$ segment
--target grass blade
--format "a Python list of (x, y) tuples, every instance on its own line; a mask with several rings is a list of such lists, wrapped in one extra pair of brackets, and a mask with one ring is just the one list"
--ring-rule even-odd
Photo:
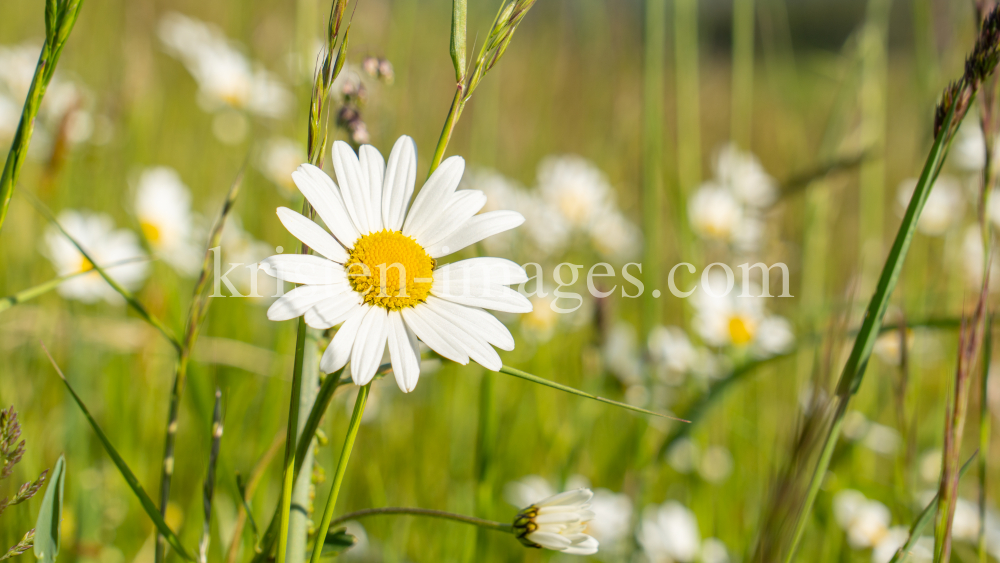
[(100, 441), (131, 489), (138, 499), (144, 510), (153, 522), (155, 526), (184, 560), (194, 562), (195, 558), (186, 550), (175, 533), (171, 530), (162, 517), (151, 499), (127, 464), (117, 451), (91, 414), (81, 399), (76, 393), (55, 361), (45, 346), (41, 345), (53, 367), (64, 383), (76, 403), (79, 407)]
[(690, 422), (687, 420), (659, 413), (624, 403), (593, 395), (571, 387), (551, 381), (530, 373), (507, 366), (503, 366), (499, 372), (520, 378), (569, 393), (619, 407), (627, 410), (683, 422)]
[[(85, 274), (91, 273), (91, 271), (87, 270), (55, 278), (8, 296), (0, 298), (0, 312), (40, 296), (56, 288), (64, 282)], [(108, 269), (134, 262), (147, 260), (149, 258), (143, 257), (137, 257), (112, 263), (102, 267)]]
[(204, 495), (204, 517), (202, 538), (199, 544), (199, 563), (207, 563), (208, 550), (210, 539), (210, 528), (216, 469), (223, 432), (221, 401), (221, 391), (216, 387), (215, 396), (215, 403), (213, 413), (213, 422), (211, 432), (212, 439), (208, 469), (203, 489)]
[(103, 267), (97, 266), (96, 262), (77, 240), (70, 235), (58, 221), (53, 212), (32, 194), (22, 191), (21, 193), (35, 208), (41, 214), (62, 233), (87, 260), (93, 265), (93, 269), (99, 273), (115, 291), (119, 293), (134, 310), (147, 322), (156, 328), (173, 345), (176, 350), (180, 351), (181, 347), (180, 342), (170, 329), (164, 325), (161, 321), (150, 313), (146, 309), (131, 292), (120, 285), (107, 273)]
[(54, 563), (59, 551), (60, 543), (60, 526), (62, 518), (63, 498), (65, 475), (65, 457), (61, 455), (56, 464), (41, 504), (35, 527), (35, 535), (33, 551), (36, 558), (42, 563)]
[[(903, 563), (929, 523), (933, 519), (939, 499), (939, 495), (935, 493), (935, 496), (921, 512), (910, 528), (909, 536), (905, 544), (898, 550), (889, 563)], [(960, 470), (960, 477), (964, 475), (969, 468), (979, 452), (978, 451), (973, 453)]]

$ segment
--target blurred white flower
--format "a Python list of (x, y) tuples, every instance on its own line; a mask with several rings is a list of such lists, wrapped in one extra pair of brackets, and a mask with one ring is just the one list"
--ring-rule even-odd
[(733, 466), (733, 459), (731, 454), (724, 446), (716, 445), (707, 448), (702, 456), (698, 466), (699, 473), (704, 480), (715, 484), (723, 482), (729, 477), (732, 472)]
[(752, 349), (753, 354), (758, 357), (764, 358), (789, 352), (795, 344), (795, 336), (791, 323), (783, 317), (775, 315), (763, 317), (758, 327)]
[(20, 121), (21, 107), (16, 104), (10, 97), (0, 93), (0, 142), (5, 143), (10, 142), (15, 134)]
[(986, 150), (985, 141), (979, 119), (970, 119), (963, 122), (950, 149), (951, 161), (958, 167), (967, 172), (978, 172), (985, 166)]
[(546, 479), (538, 475), (527, 475), (519, 480), (507, 483), (504, 488), (504, 499), (511, 505), (519, 508), (533, 504), (551, 496), (555, 494), (555, 490)]
[(728, 187), (735, 196), (745, 204), (752, 207), (761, 208), (767, 207), (773, 204), (777, 197), (778, 193), (776, 182), (764, 169), (755, 156), (750, 153), (740, 151), (735, 144), (729, 143), (719, 148), (715, 157), (715, 176), (717, 181), (724, 186)]
[(267, 273), (266, 267), (259, 263), (273, 253), (273, 248), (268, 244), (258, 240), (244, 230), (240, 217), (233, 213), (227, 219), (222, 232), (219, 252), (223, 275), (231, 267), (238, 264), (227, 277), (241, 294), (252, 297), (270, 298), (276, 295), (279, 281)]
[(689, 438), (684, 437), (675, 441), (666, 454), (668, 464), (676, 471), (683, 474), (689, 473), (698, 467), (701, 457), (701, 451), (697, 444)]
[(191, 209), (191, 194), (177, 172), (169, 167), (162, 166), (147, 169), (142, 172), (138, 182), (135, 204), (135, 210), (143, 236), (157, 255), (183, 275), (191, 276), (198, 272), (202, 256), (202, 249), (194, 240), (194, 220)]
[(285, 191), (286, 195), (294, 193), (295, 185), (292, 179), (292, 173), (306, 160), (307, 156), (302, 145), (290, 139), (279, 137), (275, 137), (266, 142), (262, 148), (258, 164), (260, 171), (270, 180)]
[(612, 191), (604, 174), (589, 161), (579, 156), (548, 156), (540, 163), (538, 175), (539, 190), (544, 200), (561, 214), (574, 229), (589, 229), (609, 202)]
[(712, 182), (708, 182), (699, 187), (688, 202), (688, 213), (690, 224), (695, 233), (704, 238), (728, 242), (733, 236), (737, 228), (743, 222), (743, 210), (741, 204), (730, 191)]
[(552, 309), (554, 299), (550, 296), (542, 297), (537, 295), (530, 298), (532, 305), (532, 311), (520, 317), (522, 333), (527, 337), (536, 342), (541, 343), (547, 342), (554, 334), (560, 318), (559, 313)]
[(848, 489), (840, 491), (836, 494), (833, 501), (835, 518), (838, 523), (847, 534), (848, 542), (853, 549), (867, 549), (875, 546), (888, 534), (888, 530), (891, 519), (891, 514), (886, 506), (877, 501), (868, 499), (858, 491)]
[(630, 260), (639, 256), (642, 249), (642, 233), (639, 227), (615, 209), (608, 209), (598, 215), (590, 229), (592, 245), (605, 259), (623, 262)]
[(899, 549), (904, 546), (909, 536), (909, 530), (905, 527), (897, 526), (891, 528), (873, 548), (871, 559), (872, 563), (888, 563)]
[[(966, 283), (969, 288), (977, 291), (981, 288), (984, 270), (984, 254), (981, 231), (977, 225), (970, 225), (965, 232), (962, 245), (962, 256), (965, 273)], [(990, 279), (995, 280), (1000, 274), (1000, 263), (997, 259), (997, 253), (993, 252), (990, 261)], [(996, 291), (1000, 288), (1000, 284), (990, 283), (990, 291)]]
[(610, 330), (602, 346), (602, 354), (606, 368), (624, 384), (631, 385), (642, 383), (642, 360), (635, 328), (627, 322), (619, 321)]
[(539, 547), (575, 555), (590, 555), (598, 552), (598, 541), (593, 537), (585, 533), (588, 523), (594, 519), (595, 515), (590, 509), (590, 503), (593, 493), (588, 489), (576, 489), (557, 494), (535, 503), (521, 510), (514, 522), (514, 533), (522, 543), (530, 547)]
[[(902, 349), (901, 344), (902, 339), (898, 330), (893, 330), (881, 334), (876, 340), (873, 351), (880, 360), (890, 366), (898, 366), (900, 362)], [(908, 352), (912, 347), (914, 339), (914, 333), (912, 329), (906, 329), (905, 334), (906, 348)]]
[(365, 529), (358, 521), (349, 521), (344, 524), (347, 532), (356, 538), (356, 543), (341, 556), (342, 557), (349, 560), (353, 559), (364, 560), (370, 555), (370, 543)]
[(272, 74), (258, 65), (253, 64), (219, 29), (214, 26), (178, 13), (172, 12), (163, 16), (157, 29), (158, 35), (167, 53), (181, 61), (198, 84), (199, 90), (199, 102), (205, 110), (212, 111), (228, 106), (264, 117), (275, 118), (283, 116), (292, 106), (292, 95)]
[(676, 326), (656, 326), (650, 332), (647, 343), (650, 358), (660, 373), (661, 377), (669, 384), (680, 384), (683, 380), (683, 376), (692, 369), (698, 359), (698, 354), (684, 330)]
[(869, 449), (881, 455), (890, 456), (896, 453), (899, 449), (902, 443), (902, 438), (897, 430), (891, 427), (876, 423), (871, 423), (861, 443)]
[[(102, 268), (124, 261), (130, 262), (108, 268), (106, 272), (125, 289), (136, 290), (141, 286), (147, 274), (147, 264), (142, 260), (145, 256), (134, 233), (125, 229), (115, 229), (113, 221), (108, 215), (84, 211), (64, 210), (58, 217), (58, 221), (69, 234), (80, 243)], [(94, 267), (53, 224), (46, 229), (42, 252), (52, 262), (60, 277), (90, 270)], [(102, 300), (115, 304), (123, 302), (121, 296), (95, 271), (71, 279), (59, 285), (58, 292), (64, 297), (90, 303)]]
[(701, 539), (696, 517), (692, 511), (675, 501), (668, 501), (659, 506), (649, 506), (644, 510), (637, 536), (639, 542), (648, 558), (654, 563), (689, 563), (695, 561), (699, 554), (701, 546)]
[(922, 480), (927, 484), (939, 482), (940, 476), (940, 472), (942, 465), (942, 451), (939, 449), (932, 449), (921, 454), (918, 464), (919, 474)]
[(956, 540), (973, 542), (978, 541), (978, 536), (980, 528), (980, 520), (978, 504), (965, 499), (959, 498), (956, 502), (952, 525), (952, 535)]
[(596, 489), (591, 500), (591, 509), (595, 515), (588, 525), (587, 533), (595, 538), (605, 546), (611, 546), (626, 538), (629, 534), (631, 529), (633, 510), (633, 506), (629, 497), (622, 493), (616, 493), (607, 489)]
[(729, 563), (730, 560), (728, 551), (724, 543), (717, 538), (706, 538), (702, 544), (701, 548), (700, 563)]
[[(921, 232), (930, 236), (941, 236), (953, 225), (960, 221), (963, 215), (965, 205), (964, 196), (959, 182), (954, 178), (946, 176), (939, 176), (932, 187), (923, 210), (918, 220), (917, 227)], [(917, 183), (917, 179), (909, 179), (902, 182), (898, 190), (897, 202), (900, 214), (904, 213), (911, 199)]]
[(694, 328), (706, 343), (712, 346), (731, 346), (742, 347), (748, 346), (756, 357), (767, 357), (787, 352), (794, 345), (795, 339), (790, 323), (782, 317), (767, 314), (764, 308), (764, 297), (756, 297), (761, 291), (751, 283), (750, 296), (740, 297), (741, 290), (735, 286), (725, 295), (726, 277), (721, 273), (713, 270), (709, 280), (709, 289), (699, 285), (694, 301), (696, 313), (693, 322)]

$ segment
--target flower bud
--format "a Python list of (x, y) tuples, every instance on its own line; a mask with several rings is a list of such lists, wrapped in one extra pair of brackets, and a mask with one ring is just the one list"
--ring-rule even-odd
[(598, 552), (598, 543), (596, 539), (585, 533), (587, 523), (596, 516), (590, 509), (590, 500), (594, 494), (588, 489), (582, 488), (557, 494), (523, 509), (517, 516), (513, 523), (514, 532), (519, 541), (527, 547), (542, 548), (578, 555), (589, 555)]

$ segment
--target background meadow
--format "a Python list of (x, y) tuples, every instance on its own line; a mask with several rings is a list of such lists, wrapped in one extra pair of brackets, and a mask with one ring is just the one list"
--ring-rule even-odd
[[(940, 0), (738, 0), (743, 16), (726, 0), (666, 2), (661, 66), (643, 67), (652, 26), (642, 1), (541, 0), (530, 10), (505, 55), (472, 97), (448, 149), (467, 160), (466, 185), (487, 191), (491, 204), (525, 213), (527, 224), (474, 250), (544, 266), (546, 290), (554, 290), (553, 267), (566, 261), (586, 266), (573, 290), (585, 295), (580, 310), (560, 316), (539, 298), (531, 315), (502, 317), (518, 343), (504, 363), (592, 393), (697, 420), (689, 427), (603, 405), (480, 368), (443, 363), (428, 366), (415, 392), (402, 395), (390, 377), (376, 381), (338, 507), (341, 512), (382, 505), (434, 508), (507, 522), (524, 506), (552, 492), (590, 483), (602, 500), (593, 533), (603, 544), (594, 561), (749, 561), (779, 472), (788, 462), (809, 401), (833, 386), (908, 200), (907, 180), (917, 177), (932, 141), (933, 109), (945, 82), (960, 75), (977, 30), (970, 4)], [(245, 162), (243, 186), (222, 247), (222, 261), (251, 263), (298, 244), (275, 219), (275, 207), (300, 205), (287, 176), (304, 158), (310, 79), (329, 4), (312, 0), (230, 2), (87, 0), (58, 67), (56, 78), (71, 85), (68, 103), (44, 109), (17, 191), (32, 193), (54, 211), (85, 210), (104, 214), (159, 256), (136, 203), (145, 170), (170, 166), (190, 192), (197, 254), (231, 184)], [(982, 273), (975, 220), (982, 140), (971, 112), (922, 217), (886, 322), (915, 325), (905, 336), (886, 332), (848, 416), (800, 547), (799, 561), (882, 561), (895, 526), (907, 527), (937, 488), (945, 411), (955, 372), (959, 320), (974, 306)], [(84, 302), (53, 291), (0, 312), (0, 406), (18, 409), (28, 450), (0, 497), (67, 455), (62, 561), (152, 563), (155, 530), (41, 351), (43, 341), (148, 492), (156, 495), (175, 356), (161, 335), (120, 302)], [(174, 483), (167, 519), (188, 546), (202, 536), (201, 489), (206, 471), (215, 386), (221, 388), (225, 416), (208, 559), (226, 561), (241, 509), (237, 475), (246, 479), (269, 450), (250, 506), (258, 526), (265, 526), (280, 494), (282, 449), (295, 341), (295, 323), (266, 321), (267, 298), (214, 298), (195, 351), (181, 410)], [(449, 57), (450, 1), (363, 0), (353, 10), (347, 77), (335, 86), (336, 102), (358, 110), (368, 141), (385, 154), (402, 133), (415, 138), (420, 174), (425, 174), (453, 93), (454, 75)], [(505, 535), (432, 519), (381, 516), (351, 526), (360, 543), (342, 557), (357, 561), (550, 561), (572, 557), (528, 548)], [(287, 91), (286, 108), (274, 115), (205, 102), (198, 83), (163, 39), (164, 18), (178, 13), (213, 25)], [(702, 268), (710, 262), (788, 264), (791, 298), (759, 299), (749, 308), (670, 296), (665, 273), (682, 260)], [(47, 220), (15, 194), (0, 246), (0, 295), (12, 294), (59, 276), (46, 240)], [(45, 33), (40, 3), (0, 3), (0, 139), (9, 144), (20, 112), (16, 49), (30, 45), (31, 67)], [(135, 295), (177, 333), (181, 332), (195, 279), (163, 256), (148, 263)], [(357, 389), (341, 387), (321, 427), (315, 482), (320, 505), (326, 494)], [(976, 561), (979, 487), (972, 471), (961, 482), (952, 561)], [(661, 209), (644, 205), (643, 131), (662, 131), (663, 145), (654, 149), (664, 192)], [(34, 522), (39, 499), (8, 509), (0, 519), (0, 546), (13, 545)], [(979, 446), (979, 403), (1000, 410), (1000, 386), (983, 398), (976, 381), (962, 459)], [(586, 269), (600, 260), (611, 263), (618, 275), (601, 281), (619, 289), (604, 300), (587, 296)], [(482, 41), (498, 5), (471, 2), (468, 38)], [(625, 262), (642, 262), (646, 292), (641, 298), (621, 297)], [(661, 82), (663, 121), (645, 119), (643, 88)], [(990, 556), (1000, 560), (1000, 520), (985, 521)], [(361, 65), (368, 56), (387, 60), (393, 72), (372, 77)], [(253, 538), (247, 522), (233, 554), (247, 561)], [(336, 138), (359, 141), (358, 121), (345, 120)], [(991, 478), (1000, 460), (995, 438), (985, 456)], [(246, 293), (250, 275), (242, 267), (229, 277)], [(749, 13), (753, 52), (733, 47), (734, 31), (745, 47)], [(677, 284), (687, 288), (698, 279), (680, 269)], [(989, 515), (1000, 501), (990, 478)], [(274, 291), (261, 273), (260, 291)]]

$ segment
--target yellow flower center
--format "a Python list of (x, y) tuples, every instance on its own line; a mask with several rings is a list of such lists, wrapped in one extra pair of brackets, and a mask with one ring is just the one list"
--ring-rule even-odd
[(430, 291), (433, 279), (433, 270), (437, 262), (413, 239), (397, 231), (384, 230), (365, 235), (358, 239), (345, 266), (348, 278), (354, 290), (362, 294), (366, 303), (390, 310), (398, 310), (425, 302)]
[(742, 346), (750, 342), (753, 337), (753, 328), (751, 323), (739, 316), (735, 316), (729, 319), (729, 330), (731, 341), (736, 345)]
[(78, 271), (80, 272), (84, 272), (92, 270), (94, 266), (92, 262), (82, 255), (80, 255), (80, 263)]
[(140, 227), (142, 232), (147, 241), (151, 244), (155, 245), (160, 241), (161, 235), (159, 227), (152, 223), (145, 221), (140, 221)]

